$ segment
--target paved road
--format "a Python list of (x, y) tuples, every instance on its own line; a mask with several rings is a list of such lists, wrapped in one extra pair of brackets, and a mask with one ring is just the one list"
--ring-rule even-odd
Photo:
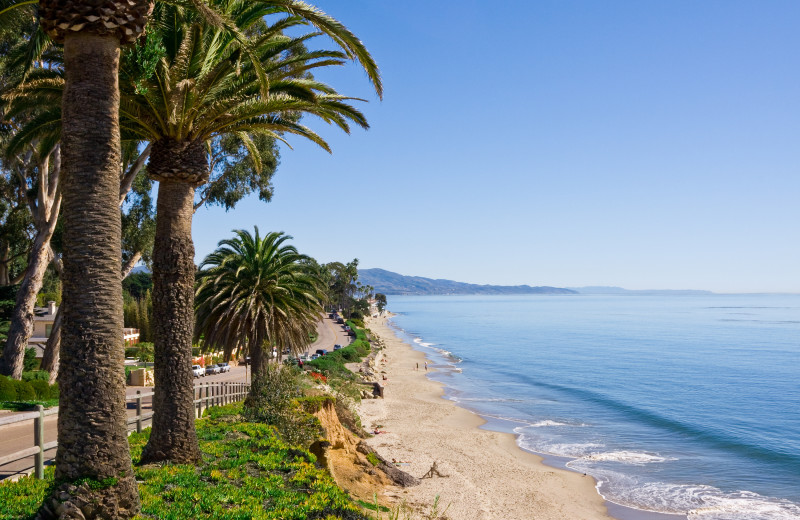
[[(33, 446), (33, 420), (6, 426), (0, 427), (0, 456), (5, 455)], [(308, 347), (307, 352), (312, 354), (318, 349), (322, 348), (332, 351), (334, 344), (348, 345), (352, 340), (344, 331), (343, 326), (336, 324), (334, 320), (328, 318), (326, 314), (317, 325), (318, 339)], [(195, 385), (213, 382), (249, 382), (249, 368), (242, 366), (234, 366), (229, 373), (205, 376), (194, 380)], [(33, 466), (33, 457), (0, 467), (0, 480), (11, 477), (29, 473)], [(50, 415), (45, 420), (45, 442), (50, 442), (57, 439), (57, 415)], [(126, 392), (127, 397), (135, 397), (137, 390), (143, 393), (152, 392), (153, 387), (140, 387), (128, 386)], [(130, 418), (136, 415), (136, 406), (135, 401), (128, 401), (128, 414)], [(151, 410), (152, 397), (145, 397), (143, 401), (143, 408), (146, 412)], [(54, 458), (56, 449), (45, 452), (46, 458)], [(0, 417), (4, 417), (11, 412), (0, 411)], [(149, 420), (144, 426), (149, 426)]]
[(349, 345), (352, 341), (352, 337), (348, 336), (342, 325), (337, 324), (334, 320), (329, 318), (326, 313), (317, 326), (318, 337), (316, 341), (309, 346), (306, 352), (312, 354), (318, 349), (325, 349), (332, 352), (334, 344)]

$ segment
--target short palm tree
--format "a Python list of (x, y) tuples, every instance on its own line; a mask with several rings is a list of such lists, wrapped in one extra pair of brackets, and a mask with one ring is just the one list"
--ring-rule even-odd
[(221, 241), (217, 250), (207, 256), (201, 266), (195, 295), (197, 319), (195, 329), (195, 337), (203, 335), (205, 346), (224, 349), (226, 357), (241, 351), (250, 355), (252, 364), (252, 384), (250, 397), (246, 405), (252, 406), (261, 393), (267, 366), (269, 347), (288, 348), (296, 352), (308, 344), (309, 332), (313, 330), (322, 310), (323, 289), (315, 269), (293, 246), (285, 244), (292, 237), (279, 233), (269, 233), (262, 238), (255, 227), (255, 236), (243, 230), (235, 231), (236, 238)]
[[(245, 43), (227, 29), (209, 26), (204, 19), (172, 6), (159, 5), (152, 16), (161, 42), (161, 56), (151, 77), (121, 84), (121, 111), (123, 131), (134, 139), (153, 143), (147, 173), (159, 182), (156, 231), (153, 254), (153, 288), (155, 360), (154, 420), (151, 435), (141, 459), (147, 462), (167, 460), (178, 463), (194, 462), (199, 456), (194, 429), (192, 383), (190, 371), (193, 321), (194, 251), (191, 230), (196, 188), (209, 180), (208, 141), (223, 136), (237, 136), (249, 150), (256, 168), (261, 161), (253, 137), (267, 135), (283, 141), (287, 133), (301, 136), (329, 149), (322, 137), (298, 122), (300, 115), (311, 114), (348, 132), (350, 123), (367, 128), (364, 116), (330, 87), (309, 77), (308, 72), (319, 67), (340, 65), (350, 57), (350, 46), (339, 50), (305, 51), (305, 43), (318, 32), (293, 38), (284, 35), (284, 31), (307, 22), (299, 16), (288, 16), (268, 25), (262, 17), (279, 9), (264, 7), (278, 3), (285, 12), (299, 6), (318, 22), (327, 24), (332, 34), (339, 32), (352, 39), (346, 29), (301, 2), (248, 2), (237, 1), (209, 2), (209, 6), (223, 10), (227, 18), (250, 37)], [(354, 48), (368, 57), (359, 41)], [(365, 67), (377, 81), (377, 70)]]

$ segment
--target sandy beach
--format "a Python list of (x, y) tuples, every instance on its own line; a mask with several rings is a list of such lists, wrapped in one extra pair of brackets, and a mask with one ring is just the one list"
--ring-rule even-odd
[(594, 479), (577, 473), (545, 466), (538, 457), (517, 447), (514, 435), (478, 429), (485, 422), (479, 416), (442, 398), (442, 385), (426, 378), (425, 356), (397, 338), (384, 318), (367, 319), (367, 328), (382, 338), (386, 346), (376, 361), (387, 377), (384, 399), (363, 400), (359, 410), (364, 427), (370, 431), (376, 429), (384, 431), (367, 441), (386, 460), (403, 461), (400, 468), (416, 477), (423, 477), (435, 462), (440, 475), (422, 479), (421, 485), (401, 490), (390, 490), (386, 493), (404, 501), (413, 508), (428, 511), (436, 495), (440, 496), (440, 511), (449, 505), (448, 518), (464, 520), (521, 520), (525, 519), (550, 520), (591, 520), (610, 519), (603, 500), (596, 491)]

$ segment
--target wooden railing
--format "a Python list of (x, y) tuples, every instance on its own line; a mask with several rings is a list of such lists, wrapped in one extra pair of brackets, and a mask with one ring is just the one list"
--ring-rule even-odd
[[(58, 413), (58, 407), (51, 408), (46, 410), (40, 405), (36, 405), (36, 411), (22, 414), (18, 414), (0, 419), (0, 428), (25, 421), (33, 420), (34, 438), (34, 446), (6, 455), (0, 456), (0, 467), (32, 456), (34, 457), (34, 473), (37, 478), (43, 478), (44, 474), (45, 457), (44, 452), (58, 447), (57, 441), (44, 443), (44, 418)], [(194, 402), (197, 418), (202, 417), (203, 412), (209, 408), (233, 403), (243, 400), (247, 395), (250, 385), (245, 383), (229, 382), (204, 383), (194, 386)], [(127, 418), (128, 431), (142, 432), (145, 421), (152, 421), (153, 412), (143, 412), (143, 399), (154, 396), (154, 392), (145, 392), (138, 391), (135, 395), (126, 397), (126, 401), (136, 401), (136, 415)]]

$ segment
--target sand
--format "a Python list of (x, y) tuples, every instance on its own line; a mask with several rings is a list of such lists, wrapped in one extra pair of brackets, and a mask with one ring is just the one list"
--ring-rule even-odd
[(435, 497), (440, 495), (439, 512), (449, 506), (446, 517), (461, 520), (589, 520), (610, 519), (603, 500), (596, 491), (593, 478), (573, 472), (545, 466), (540, 457), (519, 449), (514, 435), (478, 429), (485, 421), (475, 414), (441, 397), (443, 393), (442, 385), (427, 378), (424, 368), (425, 356), (400, 340), (386, 323), (386, 318), (367, 319), (367, 327), (387, 345), (376, 360), (387, 378), (383, 399), (363, 400), (359, 409), (363, 426), (371, 432), (375, 427), (386, 432), (376, 435), (367, 441), (386, 460), (408, 461), (399, 467), (416, 477), (424, 476), (435, 461), (441, 475), (423, 479), (421, 485), (404, 489), (387, 489), (387, 498), (395, 497), (417, 510), (429, 511)]

